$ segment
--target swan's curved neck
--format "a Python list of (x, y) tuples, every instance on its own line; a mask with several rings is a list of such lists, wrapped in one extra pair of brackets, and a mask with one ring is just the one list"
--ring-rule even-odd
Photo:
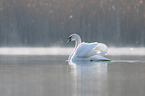
[(79, 37), (77, 37), (75, 41), (75, 50), (81, 42), (81, 38)]
[(75, 46), (74, 50), (71, 55), (70, 55), (68, 60), (70, 61), (74, 54), (78, 46), (81, 42), (81, 38), (78, 36), (77, 38), (76, 36), (75, 42)]

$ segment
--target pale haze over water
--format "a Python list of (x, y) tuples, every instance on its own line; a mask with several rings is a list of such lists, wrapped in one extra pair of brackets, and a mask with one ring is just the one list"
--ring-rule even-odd
[[(72, 53), (74, 48), (70, 47), (1, 47), (0, 50), (0, 55), (70, 55)], [(109, 47), (108, 50), (107, 54), (110, 55), (145, 55), (145, 48), (143, 47)]]

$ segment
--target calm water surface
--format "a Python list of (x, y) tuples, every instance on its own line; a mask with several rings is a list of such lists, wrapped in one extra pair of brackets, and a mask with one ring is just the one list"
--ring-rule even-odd
[(0, 96), (145, 96), (145, 56), (109, 56), (107, 57), (113, 59), (113, 61), (109, 62), (79, 62), (68, 64), (67, 60), (66, 62), (68, 56), (0, 56)]

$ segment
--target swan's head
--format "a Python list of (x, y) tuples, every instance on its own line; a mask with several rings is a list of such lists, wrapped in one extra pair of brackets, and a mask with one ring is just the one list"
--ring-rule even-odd
[(69, 36), (67, 43), (71, 42), (72, 41), (77, 41), (81, 42), (81, 39), (79, 35), (77, 34), (73, 34)]

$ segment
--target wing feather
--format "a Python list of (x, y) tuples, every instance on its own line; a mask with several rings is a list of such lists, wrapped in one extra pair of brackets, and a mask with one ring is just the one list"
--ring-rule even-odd
[(73, 58), (86, 58), (96, 55), (105, 55), (107, 51), (107, 46), (105, 44), (101, 43), (93, 42), (95, 43), (81, 43), (77, 48), (73, 56), (75, 57)]
[(75, 58), (86, 58), (88, 55), (95, 47), (98, 43), (94, 42), (96, 43), (81, 43), (77, 48), (74, 54)]

